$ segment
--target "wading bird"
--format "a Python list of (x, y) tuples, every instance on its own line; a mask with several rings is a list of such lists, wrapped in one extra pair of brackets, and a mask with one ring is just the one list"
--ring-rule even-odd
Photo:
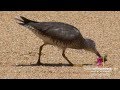
[(40, 60), (41, 54), (41, 53), (43, 46), (47, 45), (50, 44), (48, 45), (53, 45), (58, 47), (62, 49), (62, 56), (67, 60), (70, 65), (73, 65), (68, 59), (65, 55), (65, 52), (66, 48), (78, 49), (80, 50), (82, 49), (93, 52), (94, 53), (99, 57), (101, 57), (101, 56), (98, 51), (97, 52), (96, 46), (94, 41), (90, 39), (87, 39), (83, 38), (83, 37), (78, 29), (75, 27), (66, 23), (58, 22), (39, 22), (27, 19), (27, 18), (21, 16), (20, 15), (21, 19), (16, 19), (20, 21), (20, 23), (19, 24), (28, 28), (37, 36), (41, 39), (43, 40), (44, 44), (40, 46), (39, 51), (39, 57), (37, 63), (37, 65), (41, 65), (42, 64)]

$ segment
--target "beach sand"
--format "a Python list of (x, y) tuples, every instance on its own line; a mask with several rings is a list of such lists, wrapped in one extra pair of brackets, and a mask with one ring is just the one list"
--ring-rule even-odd
[[(18, 79), (16, 78), (23, 79), (76, 79), (93, 79), (102, 78), (100, 79), (109, 78), (111, 79), (116, 78), (120, 78), (120, 45), (120, 12), (114, 11), (1, 11), (0, 14), (0, 78), (3, 79)], [(67, 49), (65, 54), (69, 59), (72, 63), (76, 64), (78, 65), (72, 66), (63, 66), (69, 63), (62, 57), (62, 50), (54, 46), (48, 45), (43, 48), (41, 60), (42, 63), (47, 63), (46, 65), (42, 66), (35, 66), (30, 64), (36, 64), (38, 57), (39, 46), (43, 44), (43, 41), (32, 33), (30, 30), (25, 27), (19, 25), (15, 19), (15, 18), (19, 18), (19, 16), (23, 16), (29, 19), (38, 21), (43, 22), (51, 21), (60, 22), (64, 22), (73, 25), (79, 29), (84, 38), (89, 38), (95, 41), (98, 50), (102, 55), (106, 54), (108, 55), (107, 59), (109, 60), (106, 62), (104, 67), (99, 67), (99, 70), (93, 63), (97, 60), (97, 56), (93, 53), (84, 51), (84, 50)], [(64, 65), (60, 65), (61, 62)], [(82, 66), (80, 65), (85, 64)]]

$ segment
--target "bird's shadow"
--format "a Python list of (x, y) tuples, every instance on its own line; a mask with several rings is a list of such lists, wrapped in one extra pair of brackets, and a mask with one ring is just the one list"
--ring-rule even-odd
[(68, 64), (60, 64), (62, 63), (58, 64), (53, 64), (43, 63), (39, 65), (35, 64), (24, 64), (14, 65), (17, 66), (47, 66), (56, 67), (69, 66), (71, 67), (76, 66), (82, 66), (80, 67), (84, 66), (87, 66), (92, 65), (94, 64), (76, 64), (72, 65)]

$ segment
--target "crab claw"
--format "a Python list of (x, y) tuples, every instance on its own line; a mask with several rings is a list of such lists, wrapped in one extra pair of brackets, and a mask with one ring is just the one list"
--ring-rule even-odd
[(104, 60), (100, 57), (98, 58), (97, 59), (97, 66), (101, 66), (103, 61)]

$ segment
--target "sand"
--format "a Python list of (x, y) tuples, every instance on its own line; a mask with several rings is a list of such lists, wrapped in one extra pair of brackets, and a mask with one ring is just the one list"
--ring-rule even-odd
[[(99, 78), (102, 79), (106, 78), (111, 79), (116, 78), (120, 78), (120, 61), (120, 27), (120, 12), (114, 11), (1, 11), (0, 14), (0, 78), (3, 79), (57, 79), (95, 79)], [(30, 64), (35, 64), (37, 61), (39, 48), (43, 43), (43, 41), (37, 37), (28, 29), (17, 24), (17, 21), (13, 18), (19, 18), (19, 16), (23, 16), (33, 20), (40, 21), (49, 21), (64, 22), (73, 25), (79, 29), (82, 34), (85, 38), (89, 38), (95, 41), (98, 50), (102, 55), (107, 53), (108, 57), (107, 56), (108, 61), (106, 62), (104, 67), (98, 67), (94, 65), (94, 63), (97, 60), (97, 56), (93, 53), (82, 50), (67, 49), (66, 51), (66, 55), (72, 63), (77, 64), (76, 66), (63, 66), (65, 65), (63, 64), (68, 64), (68, 62), (61, 56), (62, 52), (59, 48), (49, 45), (48, 45), (43, 48), (41, 60), (42, 63), (46, 63), (49, 65), (41, 66), (34, 66)], [(79, 65), (84, 64), (83, 67)], [(85, 65), (87, 64), (93, 64), (93, 65)], [(60, 65), (58, 64), (60, 63), (64, 65)]]

